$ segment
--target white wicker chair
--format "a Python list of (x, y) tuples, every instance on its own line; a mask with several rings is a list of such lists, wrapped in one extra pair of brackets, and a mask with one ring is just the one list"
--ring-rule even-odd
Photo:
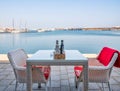
[[(17, 90), (17, 87), (18, 83), (24, 83), (22, 84), (26, 83), (27, 79), (26, 78), (26, 67), (24, 66), (26, 63), (26, 61), (28, 57), (24, 50), (22, 49), (19, 49), (15, 50), (8, 52), (7, 56), (8, 54), (8, 58), (10, 62), (10, 63), (12, 66), (15, 76), (16, 80), (15, 91)], [(38, 86), (40, 89), (41, 83), (45, 83), (46, 87), (46, 91), (47, 89), (47, 83), (50, 77), (50, 67), (48, 66), (43, 66), (39, 67), (33, 67), (32, 70), (32, 75), (33, 83), (38, 83)], [(49, 72), (44, 74), (45, 69), (46, 70), (47, 67), (47, 72)]]
[[(110, 87), (109, 81), (112, 69), (112, 67), (113, 67), (116, 60), (118, 56), (118, 54), (119, 53), (115, 52), (112, 57), (108, 65), (106, 66), (105, 66), (97, 60), (97, 58), (88, 59), (89, 71), (88, 73), (89, 77), (89, 82), (90, 82), (102, 83), (102, 87), (104, 91), (104, 88), (103, 83), (107, 83), (109, 88), (109, 91), (111, 90)], [(80, 81), (81, 83), (83, 76), (82, 71), (82, 67), (80, 66), (75, 66), (74, 71), (75, 69), (75, 73), (77, 70), (78, 73), (75, 78), (75, 79), (76, 89), (77, 87)], [(95, 62), (93, 63), (91, 65), (91, 62)]]

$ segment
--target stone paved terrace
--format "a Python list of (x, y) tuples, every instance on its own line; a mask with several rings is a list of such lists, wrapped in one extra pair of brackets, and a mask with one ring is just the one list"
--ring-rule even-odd
[[(51, 91), (79, 91), (77, 90), (76, 90), (74, 80), (74, 75), (73, 66), (52, 66), (51, 69), (52, 67), (51, 78), (51, 87), (49, 87), (49, 81), (48, 84), (48, 90)], [(8, 59), (7, 61), (6, 55), (2, 55), (0, 59), (4, 59), (2, 60), (0, 60), (0, 91), (14, 91), (15, 85), (15, 78), (11, 65), (10, 66)], [(111, 80), (110, 78), (110, 83), (112, 91), (120, 91), (120, 69), (114, 67), (112, 71)], [(100, 83), (89, 83), (89, 90), (87, 91), (102, 91), (102, 87)], [(38, 89), (37, 86), (37, 84), (33, 84), (33, 91), (45, 91), (45, 87), (43, 83), (42, 85), (42, 88)], [(23, 86), (23, 84), (19, 84), (19, 87), (18, 85), (17, 91), (26, 91), (26, 85)], [(90, 55), (92, 54), (88, 55), (88, 53), (86, 56), (86, 54), (83, 56), (90, 57), (94, 57), (97, 55)], [(82, 82), (79, 86), (80, 91), (82, 91), (82, 86), (83, 86)], [(108, 85), (104, 84), (105, 88), (105, 91), (109, 91), (107, 86)]]
[[(48, 89), (51, 91), (78, 91), (75, 88), (74, 79), (74, 75), (73, 66), (52, 66), (51, 79), (51, 89), (49, 86), (49, 81), (48, 84)], [(15, 85), (15, 78), (11, 65), (8, 63), (0, 63), (0, 91), (14, 91)], [(113, 68), (112, 75), (110, 81), (112, 91), (120, 91), (120, 69), (116, 68)], [(89, 91), (102, 91), (101, 84), (97, 83), (89, 83)], [(44, 84), (42, 84), (42, 88), (40, 89), (37, 88), (37, 84), (33, 84), (33, 91), (45, 91), (45, 87)], [(17, 91), (26, 91), (26, 85), (23, 86), (23, 84), (19, 84)], [(83, 86), (82, 82), (79, 86), (80, 91), (82, 91), (82, 86)], [(105, 91), (109, 91), (106, 84), (104, 84), (105, 88)]]

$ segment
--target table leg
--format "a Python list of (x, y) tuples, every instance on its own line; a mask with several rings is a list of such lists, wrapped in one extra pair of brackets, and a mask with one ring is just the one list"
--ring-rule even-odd
[(84, 91), (88, 91), (88, 62), (86, 65), (85, 64), (83, 68), (84, 78), (83, 76), (84, 80), (83, 78), (84, 84)]
[(27, 91), (32, 91), (32, 69), (31, 71), (32, 68), (30, 64), (28, 62), (27, 64)]

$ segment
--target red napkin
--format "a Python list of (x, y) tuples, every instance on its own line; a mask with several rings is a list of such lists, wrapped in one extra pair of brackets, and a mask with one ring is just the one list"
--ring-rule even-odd
[[(115, 52), (117, 53), (120, 54), (117, 50), (107, 47), (104, 47), (101, 51), (97, 58), (103, 65), (107, 66), (111, 60)], [(120, 57), (118, 57), (114, 65), (115, 66), (120, 67)], [(118, 58), (119, 58), (119, 59), (118, 60)], [(120, 55), (119, 55), (119, 56), (120, 56)]]

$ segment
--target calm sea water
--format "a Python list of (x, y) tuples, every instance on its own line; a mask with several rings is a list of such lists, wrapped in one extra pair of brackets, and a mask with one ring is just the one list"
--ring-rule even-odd
[(19, 48), (23, 48), (28, 53), (35, 53), (37, 50), (42, 49), (54, 49), (55, 45), (55, 41), (58, 40), (64, 40), (64, 45), (65, 49), (74, 49), (78, 50), (83, 53), (97, 53), (105, 46), (111, 47), (116, 49), (120, 51), (120, 32), (116, 31), (54, 31), (52, 32), (43, 32), (39, 33), (35, 32), (31, 33), (20, 33), (16, 34), (8, 33), (0, 33), (0, 54), (6, 54), (8, 51)]

